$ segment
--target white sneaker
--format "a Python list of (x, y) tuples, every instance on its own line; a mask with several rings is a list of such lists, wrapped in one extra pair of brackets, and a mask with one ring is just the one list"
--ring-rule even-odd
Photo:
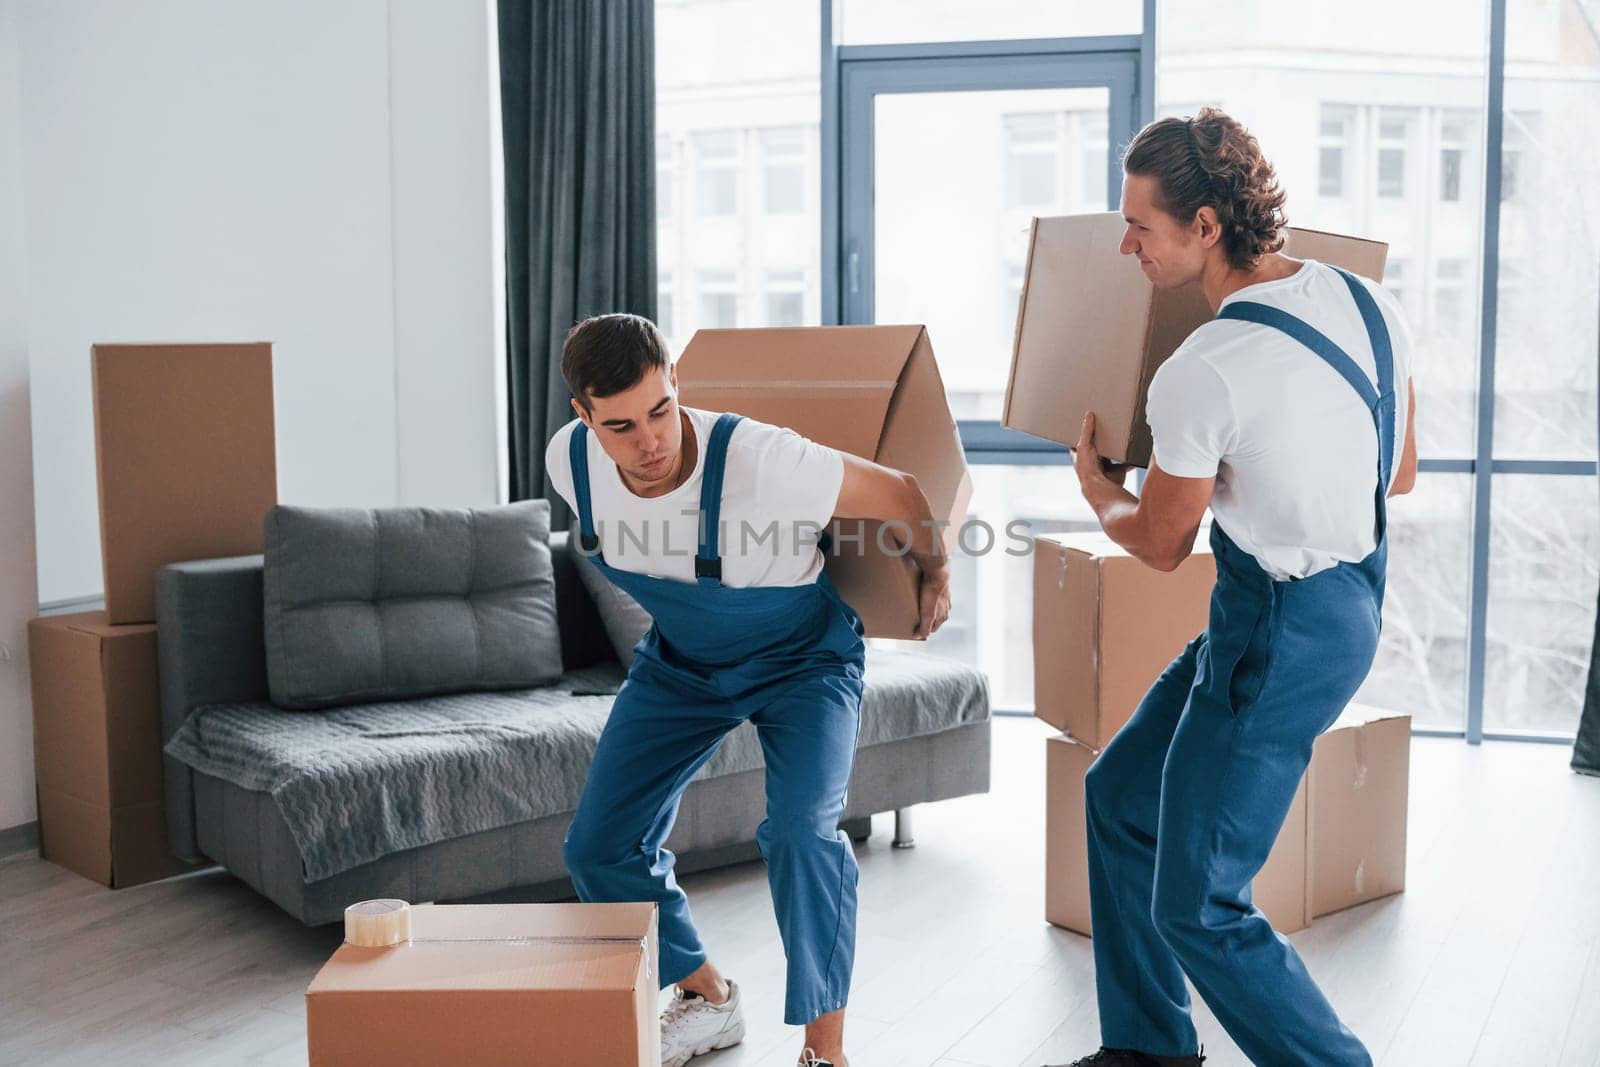
[(672, 1002), (661, 1015), (662, 1067), (683, 1067), (694, 1057), (738, 1044), (743, 1040), (745, 1029), (740, 1003), (739, 990), (735, 982), (729, 981), (729, 996), (722, 1004), (713, 1004), (697, 994), (678, 989)]

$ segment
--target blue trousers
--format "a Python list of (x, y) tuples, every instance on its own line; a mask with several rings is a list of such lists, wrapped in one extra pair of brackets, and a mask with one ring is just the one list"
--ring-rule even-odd
[(757, 831), (787, 962), (785, 1023), (799, 1026), (845, 1006), (853, 967), (858, 869), (849, 838), (839, 827), (858, 738), (862, 679), (859, 665), (821, 660), (742, 691), (728, 692), (733, 672), (703, 674), (676, 668), (653, 656), (637, 655), (602, 734), (577, 813), (565, 839), (565, 863), (583, 901), (656, 901), (659, 906), (659, 956), (662, 987), (678, 982), (704, 964), (708, 955), (673, 872), (674, 854), (663, 845), (673, 825), (684, 789), (732, 729), (748, 718), (756, 726), (766, 765), (766, 816)]
[[(1371, 1057), (1357, 1037), (1343, 1025), (1290, 944), (1251, 902), (1250, 882), (1267, 859), (1309, 762), (1314, 739), (1335, 720), (1354, 690), (1346, 678), (1329, 678), (1297, 654), (1293, 638), (1269, 642), (1277, 609), (1270, 608), (1235, 665), (1230, 654), (1214, 685), (1206, 684), (1207, 635), (1195, 639), (1164, 673), (1092, 766), (1085, 782), (1094, 957), (1103, 1045), (1171, 1056), (1192, 1055), (1197, 1045), (1185, 975), (1242, 1050), (1255, 1064), (1370, 1067)], [(1265, 649), (1277, 645), (1271, 669)], [(1294, 593), (1285, 583), (1274, 599)]]

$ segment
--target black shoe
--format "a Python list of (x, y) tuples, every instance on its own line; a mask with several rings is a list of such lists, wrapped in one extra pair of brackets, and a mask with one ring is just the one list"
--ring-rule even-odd
[(1204, 1062), (1203, 1047), (1199, 1054), (1192, 1056), (1168, 1057), (1149, 1054), (1133, 1050), (1103, 1047), (1091, 1055), (1074, 1061), (1064, 1067), (1198, 1067)]

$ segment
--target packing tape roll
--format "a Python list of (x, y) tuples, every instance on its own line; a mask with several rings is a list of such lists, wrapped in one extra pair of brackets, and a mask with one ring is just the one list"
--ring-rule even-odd
[(345, 942), (362, 947), (388, 947), (409, 941), (411, 936), (411, 911), (406, 901), (397, 899), (375, 899), (352, 904), (345, 909)]

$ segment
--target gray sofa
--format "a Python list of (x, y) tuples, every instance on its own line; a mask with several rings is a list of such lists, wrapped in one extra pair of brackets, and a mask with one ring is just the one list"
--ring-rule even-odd
[[(330, 726), (315, 713), (277, 708), (269, 700), (263, 621), (263, 556), (170, 564), (157, 574), (163, 744), (208, 722), (235, 727), (227, 736), (234, 767), (248, 766), (253, 744), (272, 765), (268, 774), (222, 776), (166, 753), (165, 784), (169, 837), (174, 853), (191, 861), (216, 861), (308, 926), (339, 921), (347, 904), (364, 899), (394, 896), (412, 901), (537, 900), (571, 896), (560, 848), (571, 809), (404, 848), (331, 872), (313, 866), (303, 830), (285, 817), (291, 795), (304, 805), (324, 783), (306, 782), (295, 762), (297, 735)], [(913, 651), (869, 650), (860, 743), (842, 826), (859, 841), (870, 833), (872, 814), (896, 811), (898, 837), (907, 837), (911, 805), (988, 791), (990, 772), (989, 694), (983, 674), (947, 659)], [(432, 700), (434, 717), (460, 716), (463, 731), (478, 722), (484, 709), (503, 715), (527, 703), (529, 720), (548, 725), (518, 737), (569, 778), (587, 767), (613, 686), (624, 675), (564, 533), (550, 537), (564, 676), (552, 687)], [(687, 790), (670, 843), (682, 872), (755, 858), (755, 831), (764, 814), (763, 774), (751, 725), (737, 729)], [(392, 805), (405, 803), (408, 775), (375, 771), (361, 787)], [(397, 706), (393, 702), (341, 710), (340, 727), (366, 730)], [(480, 788), (491, 791), (505, 784), (484, 780)], [(561, 714), (561, 700), (571, 700), (572, 714)]]

